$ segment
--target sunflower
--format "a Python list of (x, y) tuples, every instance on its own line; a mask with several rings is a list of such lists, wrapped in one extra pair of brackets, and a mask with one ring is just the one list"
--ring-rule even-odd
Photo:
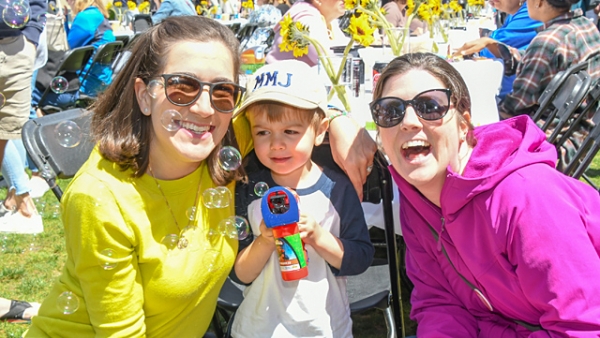
[(358, 5), (357, 0), (344, 0), (345, 9), (348, 10), (352, 10)]
[(139, 12), (142, 13), (148, 13), (150, 9), (150, 5), (149, 1), (143, 1), (138, 7)]
[(415, 8), (415, 4), (414, 0), (407, 0), (406, 5), (406, 15), (407, 17), (410, 16), (413, 12)]
[(123, 7), (123, 3), (121, 1), (117, 1), (115, 2), (114, 3), (114, 7), (121, 8)]
[(295, 58), (308, 54), (308, 49), (310, 42), (305, 38), (309, 33), (308, 27), (304, 26), (299, 22), (294, 22), (288, 13), (280, 22), (281, 29), (279, 30), (282, 37), (282, 41), (279, 45), (280, 50), (284, 52), (292, 52)]
[(430, 6), (429, 4), (424, 3), (419, 6), (417, 10), (417, 14), (423, 21), (427, 22), (430, 27), (433, 23), (433, 18)]
[(429, 8), (430, 6), (431, 13), (433, 17), (439, 17), (442, 13), (442, 5), (440, 0), (428, 0)]
[(462, 7), (458, 2), (457, 0), (452, 0), (451, 2), (450, 0), (449, 6), (453, 11), (457, 13), (461, 12), (463, 8)]
[(129, 10), (133, 10), (137, 8), (137, 4), (133, 1), (129, 0), (131, 1), (127, 1), (127, 6)]
[(243, 1), (241, 5), (242, 5), (243, 8), (252, 9), (254, 9), (254, 5), (253, 0), (246, 0), (244, 1)]
[(372, 44), (374, 40), (373, 32), (377, 29), (370, 24), (368, 15), (359, 15), (357, 16), (353, 15), (350, 19), (350, 24), (348, 30), (354, 40), (362, 45), (366, 47)]

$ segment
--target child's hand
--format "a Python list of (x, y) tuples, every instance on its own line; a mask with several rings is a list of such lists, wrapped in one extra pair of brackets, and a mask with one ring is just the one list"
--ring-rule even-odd
[(300, 219), (298, 223), (298, 227), (300, 234), (301, 238), (305, 243), (310, 245), (314, 247), (316, 242), (322, 237), (323, 231), (320, 225), (309, 215), (301, 214)]
[(261, 236), (265, 239), (271, 242), (274, 242), (274, 238), (272, 229), (266, 227), (266, 226), (263, 219), (259, 227), (261, 233), (260, 237)]

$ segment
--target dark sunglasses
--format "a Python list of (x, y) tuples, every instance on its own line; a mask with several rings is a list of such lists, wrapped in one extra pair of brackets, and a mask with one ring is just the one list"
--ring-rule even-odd
[(231, 113), (239, 104), (245, 90), (246, 89), (232, 82), (219, 82), (213, 83), (207, 82), (203, 82), (191, 76), (178, 74), (163, 74), (159, 76), (164, 79), (164, 84), (165, 94), (168, 100), (173, 104), (177, 106), (188, 106), (194, 103), (199, 98), (202, 93), (204, 86), (209, 86), (209, 91), (210, 101), (214, 109), (222, 113)]
[(370, 103), (370, 109), (374, 121), (379, 127), (388, 128), (398, 125), (403, 120), (408, 106), (412, 106), (418, 116), (424, 120), (431, 121), (437, 120), (443, 118), (449, 110), (451, 93), (450, 89), (433, 89), (419, 93), (411, 100), (405, 100), (395, 97), (386, 97), (380, 98)]

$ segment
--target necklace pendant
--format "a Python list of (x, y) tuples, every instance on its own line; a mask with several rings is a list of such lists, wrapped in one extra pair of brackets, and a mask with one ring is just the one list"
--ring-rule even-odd
[(188, 247), (189, 242), (188, 242), (187, 238), (181, 236), (177, 244), (178, 249), (182, 250)]

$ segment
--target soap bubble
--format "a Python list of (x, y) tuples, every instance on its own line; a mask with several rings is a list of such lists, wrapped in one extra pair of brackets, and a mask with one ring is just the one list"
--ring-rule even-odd
[(233, 171), (238, 169), (241, 164), (242, 159), (241, 155), (239, 151), (233, 147), (229, 146), (224, 146), (219, 152), (219, 163), (222, 169), (229, 171)]
[(110, 270), (114, 269), (117, 265), (118, 264), (115, 260), (115, 255), (114, 250), (108, 248), (101, 251), (98, 258), (100, 265), (104, 270)]
[(250, 227), (247, 220), (241, 216), (232, 216), (222, 220), (219, 224), (219, 232), (223, 235), (233, 239), (237, 239), (242, 240), (246, 239), (250, 233)]
[(229, 189), (225, 187), (218, 187), (214, 189), (218, 192), (218, 194), (214, 200), (214, 206), (217, 208), (224, 208), (229, 206), (232, 198)]
[(195, 220), (196, 212), (196, 208), (195, 206), (191, 206), (186, 210), (186, 214), (187, 218), (191, 221), (193, 221)]
[(9, 27), (19, 29), (25, 27), (30, 18), (30, 7), (27, 1), (18, 0), (13, 2), (4, 8), (2, 12), (2, 19)]
[(66, 78), (61, 76), (58, 76), (53, 78), (50, 84), (50, 88), (54, 93), (59, 94), (65, 93), (68, 89), (69, 84), (67, 79)]
[(221, 235), (231, 238), (237, 238), (237, 231), (235, 223), (235, 219), (233, 217), (229, 217), (220, 221), (218, 226), (218, 230)]
[(181, 236), (178, 241), (177, 244), (177, 248), (181, 250), (187, 248), (189, 244), (189, 241), (186, 237), (182, 236)]
[(182, 119), (181, 115), (178, 111), (171, 109), (164, 111), (161, 116), (161, 122), (164, 128), (168, 131), (174, 132), (180, 129), (180, 122)]
[(182, 231), (181, 235), (181, 239), (185, 239), (187, 242), (187, 246), (188, 250), (193, 251), (198, 251), (201, 247), (200, 232), (202, 231), (196, 226), (190, 226), (190, 225), (185, 227)]
[(163, 87), (163, 83), (159, 80), (155, 80), (152, 80), (148, 83), (147, 88), (148, 93), (151, 97), (155, 99), (158, 95), (161, 89), (162, 91)]
[(247, 238), (251, 232), (250, 227), (248, 222), (244, 217), (240, 216), (234, 216), (235, 224), (237, 232), (237, 237), (239, 240), (243, 240)]
[(213, 188), (209, 188), (203, 192), (203, 203), (207, 208), (211, 209), (216, 208), (215, 204), (215, 200), (217, 200), (220, 194), (217, 190)]
[(82, 138), (81, 130), (75, 122), (67, 120), (59, 123), (55, 128), (55, 133), (58, 143), (62, 146), (66, 148), (72, 148), (78, 146)]
[(203, 260), (205, 264), (204, 265), (206, 268), (207, 272), (214, 272), (221, 268), (223, 265), (223, 259), (222, 254), (218, 250), (212, 249), (206, 249), (203, 254)]
[(265, 195), (269, 188), (269, 186), (264, 182), (259, 182), (255, 184), (254, 188), (254, 192), (257, 196), (261, 197)]
[(161, 244), (165, 246), (167, 250), (173, 250), (178, 247), (179, 237), (177, 234), (168, 234), (161, 240)]
[(4, 107), (5, 103), (6, 103), (6, 99), (4, 95), (5, 94), (0, 93), (0, 108)]
[(66, 291), (61, 293), (57, 300), (57, 307), (63, 314), (68, 315), (72, 314), (78, 310), (79, 306), (79, 299), (75, 294), (70, 291)]
[(61, 205), (58, 203), (53, 203), (55, 204), (51, 204), (50, 209), (51, 207), (50, 212), (51, 212), (50, 217), (56, 219), (60, 217), (61, 209)]

